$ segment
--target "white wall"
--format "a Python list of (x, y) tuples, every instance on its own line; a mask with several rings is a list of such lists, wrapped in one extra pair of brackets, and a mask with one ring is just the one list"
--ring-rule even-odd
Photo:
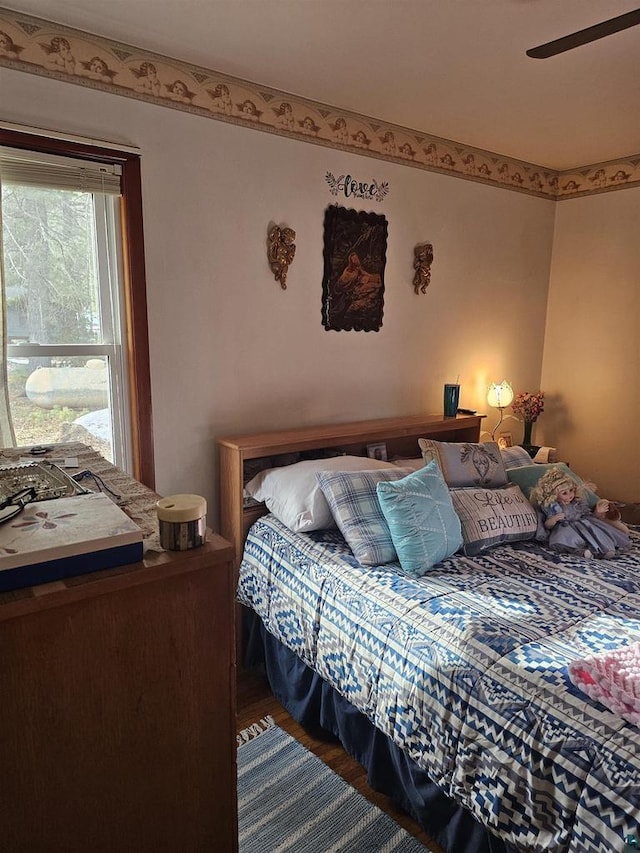
[(538, 439), (554, 445), (580, 475), (594, 481), (601, 495), (625, 501), (640, 501), (640, 455), (637, 436), (640, 408), (640, 189), (630, 189), (558, 203), (552, 264), (542, 385), (550, 396), (549, 410), (540, 421)]
[[(164, 494), (189, 490), (209, 497), (215, 518), (216, 436), (272, 428), (427, 412), (442, 412), (442, 383), (461, 377), (461, 405), (484, 411), (487, 382), (508, 378), (519, 391), (539, 388), (554, 218), (553, 202), (258, 132), (46, 78), (0, 69), (0, 119), (139, 147), (142, 155), (144, 212), (157, 490)], [(326, 171), (389, 182), (390, 191), (383, 203), (342, 200), (342, 205), (384, 214), (389, 222), (383, 327), (378, 333), (328, 332), (321, 325), (324, 210), (336, 201), (325, 180)], [(297, 252), (284, 292), (275, 281), (266, 261), (266, 233), (270, 221), (291, 225), (297, 232)], [(435, 246), (432, 282), (427, 294), (415, 296), (412, 285), (414, 244), (429, 241)], [(497, 417), (491, 411), (486, 422), (490, 430)], [(521, 438), (517, 423), (513, 428), (515, 442)]]

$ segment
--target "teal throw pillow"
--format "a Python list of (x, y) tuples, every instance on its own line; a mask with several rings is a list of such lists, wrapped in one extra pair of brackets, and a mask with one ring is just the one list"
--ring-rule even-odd
[(398, 481), (390, 482), (379, 482), (376, 487), (379, 503), (387, 523), (399, 561), (404, 571), (414, 576), (421, 576), (436, 563), (454, 554), (463, 544), (460, 521), (454, 509), (450, 493), (439, 467), (435, 461), (431, 461), (424, 467)]

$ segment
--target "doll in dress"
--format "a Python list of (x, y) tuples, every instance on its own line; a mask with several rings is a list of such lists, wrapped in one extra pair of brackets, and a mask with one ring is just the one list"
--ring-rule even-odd
[(596, 557), (608, 559), (614, 556), (616, 552), (628, 550), (632, 542), (624, 525), (612, 525), (606, 518), (610, 508), (609, 501), (600, 498), (592, 510), (584, 498), (584, 489), (573, 478), (560, 468), (552, 468), (545, 473), (531, 493), (531, 501), (541, 512), (547, 545), (559, 551), (579, 554), (587, 558)]

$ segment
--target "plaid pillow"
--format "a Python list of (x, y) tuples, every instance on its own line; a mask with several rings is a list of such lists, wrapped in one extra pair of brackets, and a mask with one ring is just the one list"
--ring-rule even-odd
[(532, 458), (528, 452), (522, 446), (514, 446), (512, 447), (500, 448), (500, 452), (507, 472), (511, 469), (521, 467), (530, 466), (532, 463)]
[(352, 472), (322, 472), (315, 475), (326, 498), (336, 523), (358, 562), (366, 566), (381, 565), (398, 559), (377, 495), (376, 488), (378, 482), (398, 480), (411, 473), (411, 469), (395, 468), (388, 469)]

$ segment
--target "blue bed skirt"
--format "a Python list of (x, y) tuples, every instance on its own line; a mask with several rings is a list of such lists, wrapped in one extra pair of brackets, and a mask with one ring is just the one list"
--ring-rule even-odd
[(387, 795), (418, 822), (428, 834), (450, 853), (516, 853), (516, 848), (493, 835), (462, 807), (446, 796), (418, 765), (385, 735), (376, 728), (367, 717), (355, 708), (290, 650), (269, 634), (253, 611), (243, 607), (244, 663), (248, 669), (263, 664), (274, 696), (300, 725), (311, 731), (320, 729), (336, 737), (348, 753), (367, 770), (369, 787)]

